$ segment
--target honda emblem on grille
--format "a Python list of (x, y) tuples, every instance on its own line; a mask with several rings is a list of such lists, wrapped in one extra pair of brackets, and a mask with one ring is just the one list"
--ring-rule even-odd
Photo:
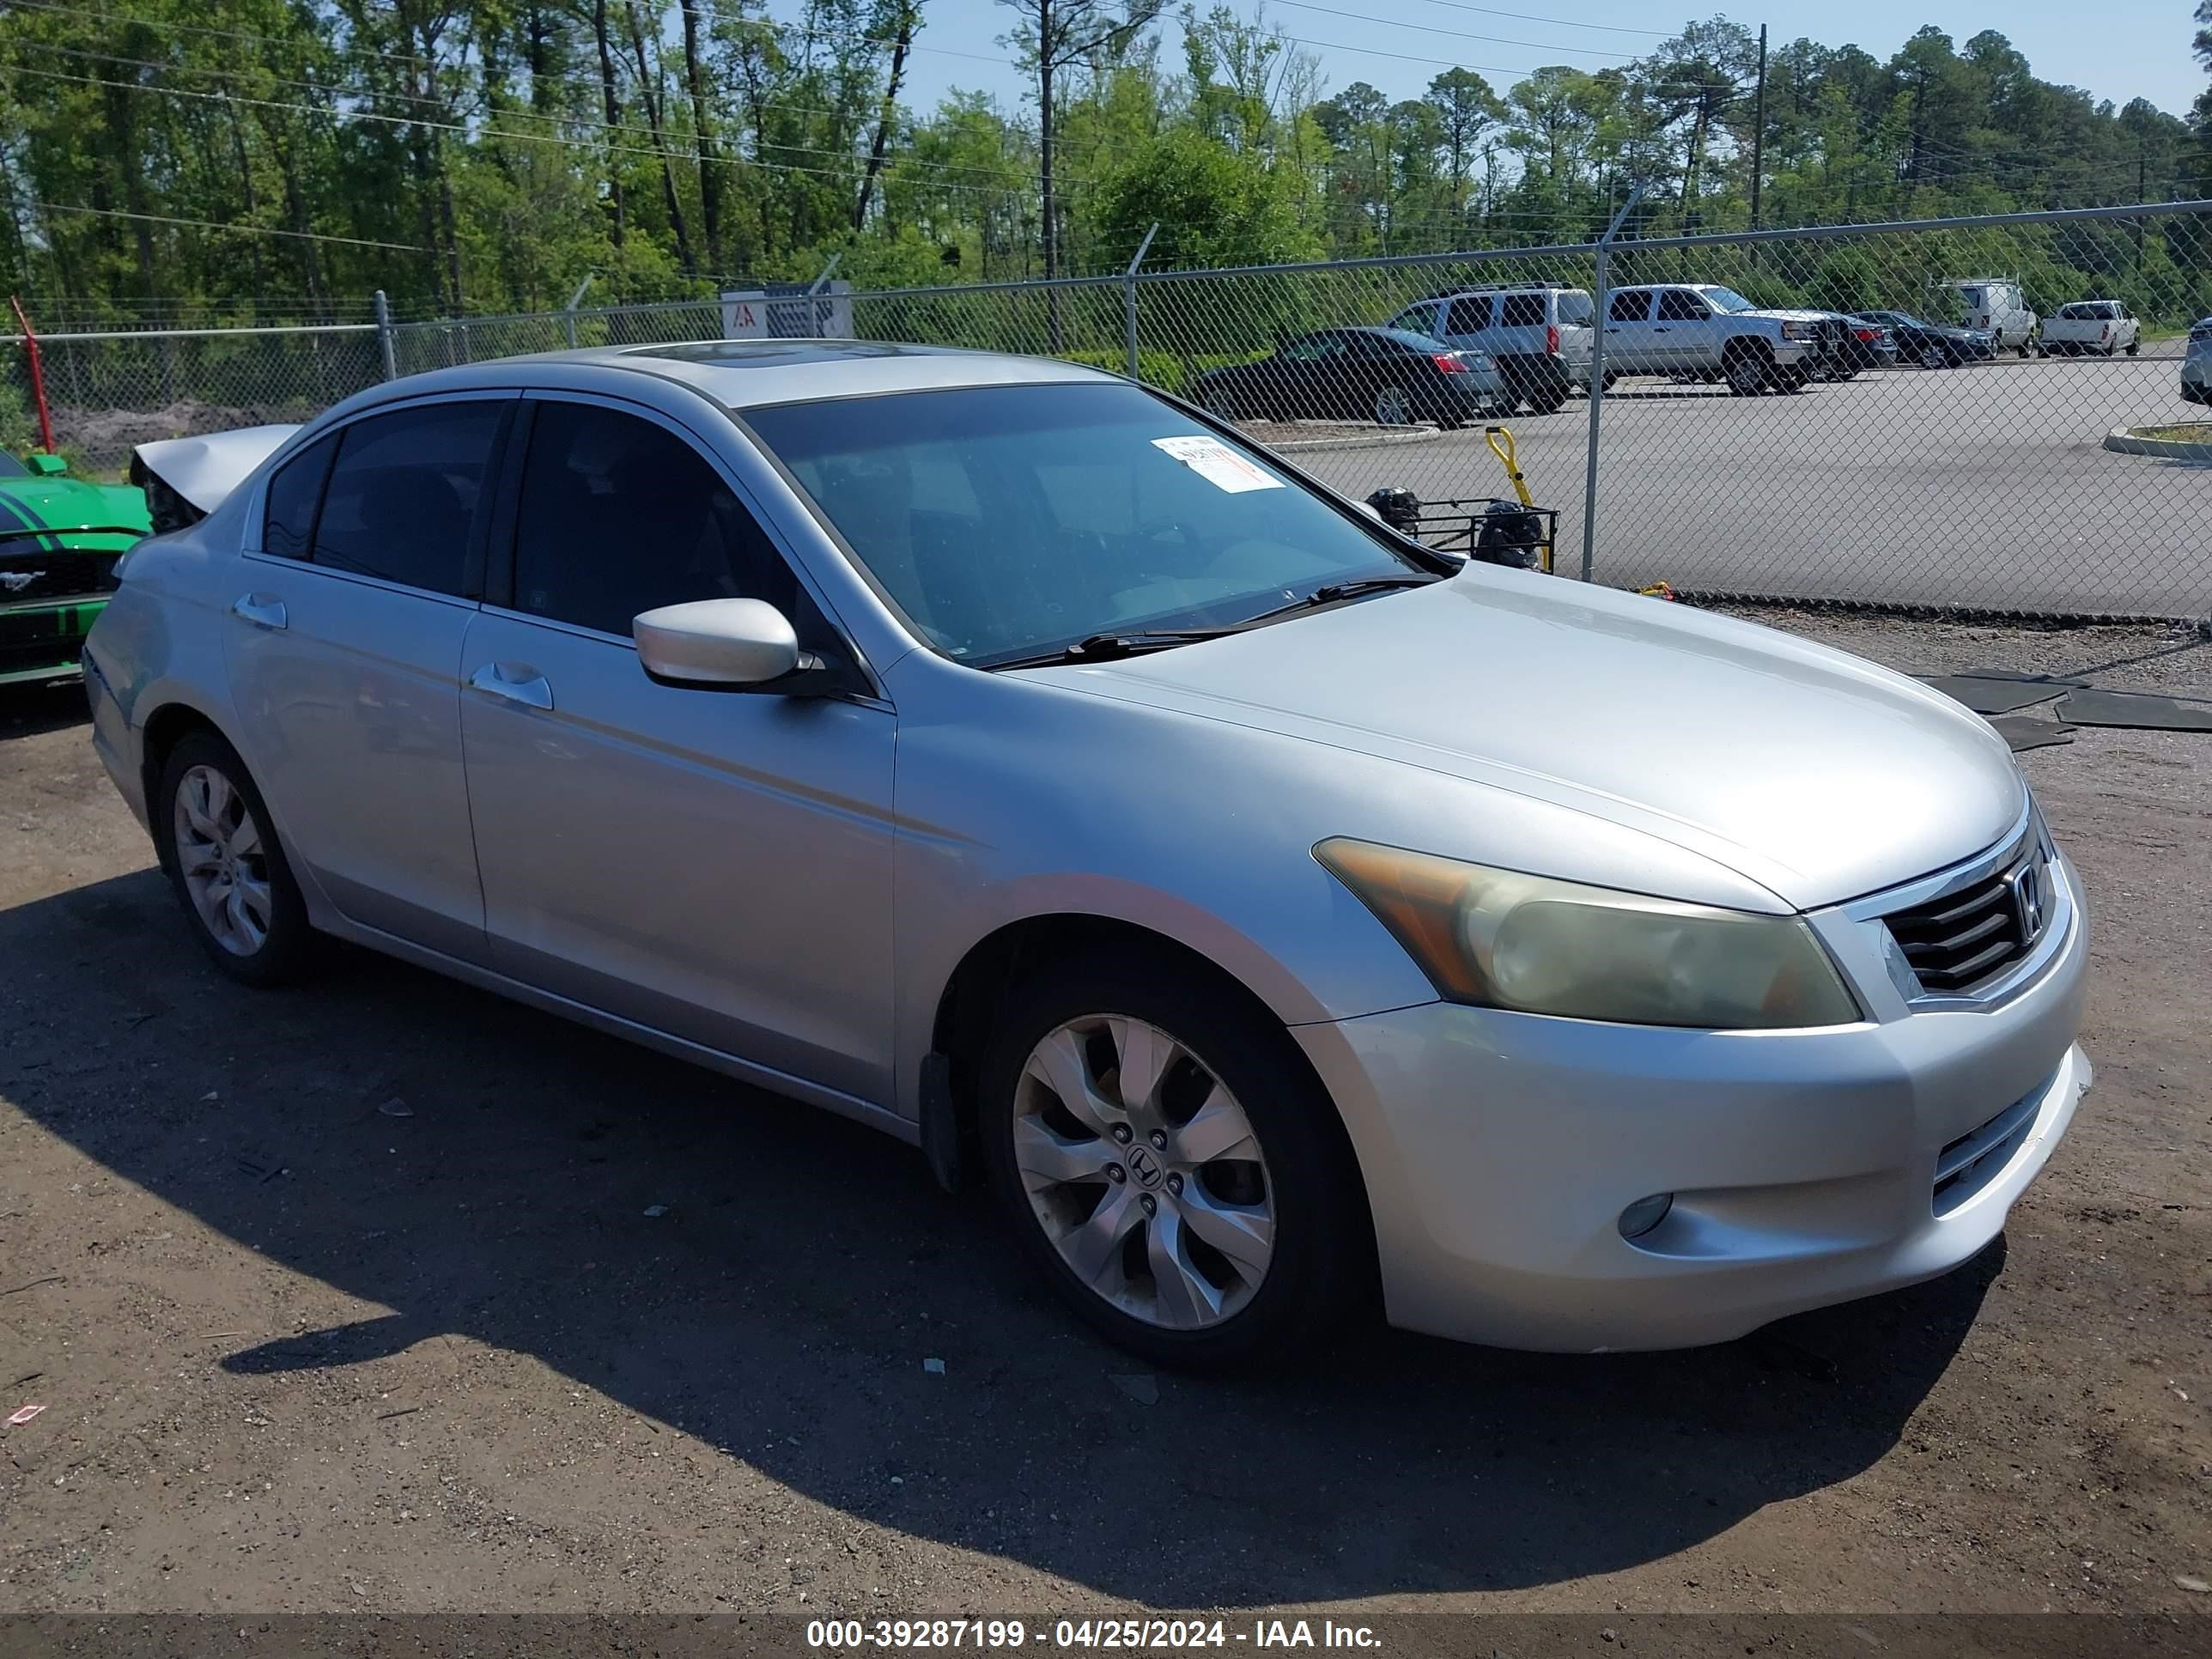
[(2041, 867), (2031, 860), (2013, 872), (2008, 880), (2014, 911), (2024, 941), (2031, 944), (2039, 937), (2045, 923), (2045, 902)]

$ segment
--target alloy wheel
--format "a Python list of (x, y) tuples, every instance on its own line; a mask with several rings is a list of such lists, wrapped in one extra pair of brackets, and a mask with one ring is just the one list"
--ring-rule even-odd
[(1373, 412), (1376, 423), (1388, 426), (1397, 426), (1409, 423), (1410, 418), (1407, 392), (1401, 388), (1394, 386), (1382, 388), (1376, 395)]
[(1147, 1324), (1170, 1330), (1203, 1330), (1230, 1320), (1249, 1304), (1268, 1271), (1275, 1241), (1274, 1189), (1250, 1118), (1218, 1075), (1170, 1033), (1139, 1019), (1101, 1013), (1073, 1018), (1052, 1029), (1031, 1050), (1014, 1092), (1013, 1163), (1037, 1224), (1075, 1278), (1112, 1306)]
[(228, 953), (242, 957), (254, 956), (266, 942), (274, 912), (269, 869), (259, 830), (243, 795), (220, 770), (205, 764), (191, 766), (179, 781), (173, 803), (173, 841), (178, 866), (188, 898), (211, 938)]

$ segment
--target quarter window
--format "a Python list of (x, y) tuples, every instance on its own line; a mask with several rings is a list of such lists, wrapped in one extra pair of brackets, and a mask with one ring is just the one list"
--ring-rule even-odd
[(465, 593), (470, 537), (507, 401), (474, 399), (412, 408), (357, 422), (344, 428), (313, 535), (313, 560), (318, 564), (447, 594)]
[(264, 552), (289, 558), (303, 559), (309, 556), (315, 517), (331, 461), (338, 445), (338, 434), (331, 434), (307, 447), (276, 470), (269, 487), (261, 542)]
[(808, 618), (798, 615), (797, 578), (732, 490), (698, 451), (672, 432), (640, 417), (596, 405), (548, 400), (539, 404), (530, 441), (516, 526), (514, 605), (521, 611), (628, 638), (635, 616), (664, 605), (716, 598), (764, 599), (791, 617), (804, 641), (811, 631)]

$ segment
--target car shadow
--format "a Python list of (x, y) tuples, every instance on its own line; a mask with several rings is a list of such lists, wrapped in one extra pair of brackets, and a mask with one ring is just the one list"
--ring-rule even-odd
[(2001, 1244), (1954, 1275), (1913, 1290), (1793, 1320), (1735, 1345), (1676, 1354), (1528, 1356), (1377, 1333), (1304, 1358), (1294, 1370), (1231, 1382), (1153, 1377), (1075, 1324), (1010, 1249), (981, 1200), (939, 1193), (915, 1154), (876, 1133), (365, 953), (340, 951), (315, 984), (255, 994), (216, 975), (190, 942), (161, 878), (149, 870), (0, 912), (0, 957), (41, 963), (40, 1018), (19, 1025), (0, 1060), (0, 1095), (84, 1155), (268, 1259), (390, 1311), (326, 1329), (256, 1334), (221, 1362), (235, 1375), (361, 1366), (449, 1333), (519, 1353), (860, 1520), (1005, 1559), (1151, 1605), (1245, 1606), (1389, 1592), (1528, 1587), (1635, 1565), (1698, 1545), (1767, 1505), (1844, 1481), (1882, 1457), (1959, 1348), (2002, 1260)]
[(51, 732), (89, 722), (84, 686), (72, 680), (64, 682), (0, 687), (0, 742)]

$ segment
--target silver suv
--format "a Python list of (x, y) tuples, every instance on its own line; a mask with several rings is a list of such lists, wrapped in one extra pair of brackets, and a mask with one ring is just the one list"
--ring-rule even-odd
[(1588, 386), (1595, 312), (1590, 295), (1581, 289), (1547, 286), (1518, 286), (1462, 289), (1427, 298), (1400, 312), (1390, 325), (1431, 335), (1462, 350), (1480, 350), (1495, 360), (1513, 408), (1525, 403), (1536, 415), (1553, 412), (1565, 402), (1571, 387)]

